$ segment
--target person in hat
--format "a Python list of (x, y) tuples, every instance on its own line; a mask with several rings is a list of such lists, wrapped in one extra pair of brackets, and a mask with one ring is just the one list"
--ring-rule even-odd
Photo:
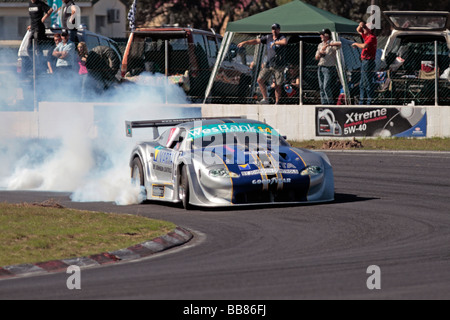
[(278, 104), (281, 94), (283, 82), (283, 73), (285, 65), (285, 47), (287, 44), (287, 38), (281, 34), (281, 26), (277, 23), (272, 24), (272, 33), (259, 38), (249, 40), (238, 43), (238, 49), (246, 45), (253, 45), (262, 44), (266, 45), (267, 61), (264, 65), (258, 77), (257, 83), (258, 82), (263, 98), (260, 102), (262, 104), (269, 104), (266, 85), (272, 75), (275, 77), (275, 104)]
[(70, 77), (74, 75), (76, 54), (75, 44), (69, 40), (69, 35), (67, 31), (63, 30), (61, 34), (62, 41), (58, 45), (53, 52), (53, 56), (57, 58), (56, 66), (57, 74), (60, 78), (63, 77)]
[(331, 40), (331, 31), (328, 29), (324, 29), (320, 32), (321, 42), (318, 46), (315, 57), (318, 61), (318, 76), (320, 92), (321, 104), (326, 105), (334, 104), (334, 93), (337, 86), (337, 75), (336, 62), (337, 64), (336, 55), (336, 51), (342, 46), (341, 42)]
[(361, 69), (360, 92), (360, 98), (359, 103), (360, 105), (365, 104), (370, 105), (373, 97), (375, 88), (376, 62), (375, 63), (377, 48), (377, 39), (368, 25), (361, 21), (356, 31), (360, 34), (364, 41), (364, 43), (353, 43), (351, 47), (362, 49), (361, 56)]

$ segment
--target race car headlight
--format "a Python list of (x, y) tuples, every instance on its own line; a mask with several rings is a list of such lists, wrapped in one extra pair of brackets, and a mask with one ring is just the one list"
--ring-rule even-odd
[(224, 168), (221, 168), (217, 169), (213, 169), (209, 171), (209, 176), (214, 177), (222, 177), (226, 178), (228, 177), (235, 178), (239, 177), (239, 175)]
[(317, 166), (307, 166), (302, 172), (301, 170), (301, 175), (304, 176), (308, 175), (313, 176), (318, 175), (322, 173), (323, 173), (323, 169), (321, 167)]

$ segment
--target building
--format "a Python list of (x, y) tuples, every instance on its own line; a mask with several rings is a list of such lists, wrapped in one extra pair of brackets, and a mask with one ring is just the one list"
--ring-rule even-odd
[[(111, 38), (121, 38), (126, 37), (127, 17), (128, 9), (124, 0), (74, 0), (75, 4), (80, 7), (81, 13), (81, 24), (86, 25), (89, 30)], [(30, 22), (28, 10), (29, 0), (0, 0), (0, 40), (18, 40), (22, 39)], [(55, 3), (53, 6), (54, 10), (62, 0), (48, 0), (47, 2), (51, 5)], [(52, 16), (52, 22), (49, 18), (46, 25), (50, 26), (55, 20), (57, 16)]]

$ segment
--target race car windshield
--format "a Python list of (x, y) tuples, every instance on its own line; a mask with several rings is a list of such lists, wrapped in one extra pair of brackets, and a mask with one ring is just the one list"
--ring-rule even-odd
[(224, 146), (241, 145), (247, 150), (252, 149), (270, 149), (275, 146), (289, 146), (289, 144), (280, 136), (278, 132), (269, 126), (262, 124), (242, 124), (235, 123), (231, 124), (217, 124), (198, 127), (191, 129), (188, 134), (188, 140), (191, 141), (191, 148), (194, 149), (210, 147), (224, 145)]

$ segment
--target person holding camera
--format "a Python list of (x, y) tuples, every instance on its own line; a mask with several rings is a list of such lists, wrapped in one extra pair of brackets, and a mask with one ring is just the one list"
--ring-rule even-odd
[(361, 105), (365, 104), (370, 105), (374, 95), (375, 85), (376, 65), (377, 39), (373, 32), (368, 25), (361, 21), (356, 31), (360, 34), (364, 41), (364, 43), (353, 43), (351, 47), (362, 49), (361, 56), (361, 70), (360, 91), (360, 95), (359, 104)]
[(318, 61), (318, 76), (320, 93), (321, 103), (323, 105), (329, 105), (334, 104), (334, 94), (337, 84), (338, 76), (336, 66), (337, 62), (336, 55), (337, 50), (342, 46), (341, 42), (331, 40), (331, 31), (328, 29), (324, 29), (320, 32), (321, 42), (318, 46), (315, 57)]
[(287, 38), (281, 34), (281, 26), (277, 23), (272, 24), (272, 33), (260, 38), (244, 41), (238, 44), (238, 49), (245, 45), (253, 45), (262, 44), (266, 45), (267, 61), (264, 65), (257, 79), (263, 98), (260, 102), (262, 104), (267, 104), (269, 103), (266, 85), (273, 74), (275, 81), (275, 104), (278, 104), (282, 93), (283, 77), (283, 73), (285, 66), (285, 47), (287, 44)]

